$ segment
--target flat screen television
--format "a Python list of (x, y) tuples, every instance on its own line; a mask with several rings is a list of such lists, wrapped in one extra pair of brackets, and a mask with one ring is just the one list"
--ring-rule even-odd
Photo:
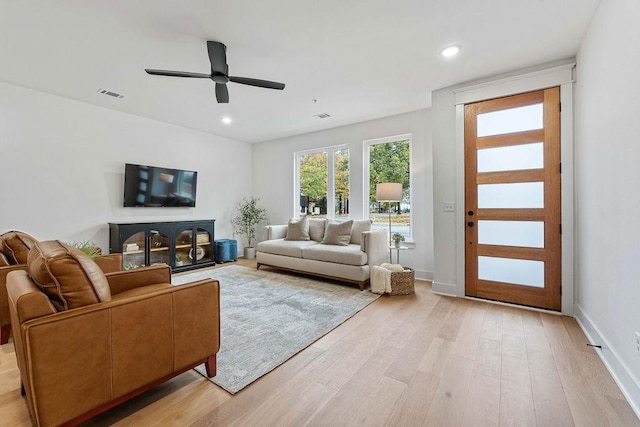
[(191, 171), (144, 165), (130, 164), (126, 163), (125, 168), (124, 193), (123, 207), (195, 207), (196, 199), (197, 172)]

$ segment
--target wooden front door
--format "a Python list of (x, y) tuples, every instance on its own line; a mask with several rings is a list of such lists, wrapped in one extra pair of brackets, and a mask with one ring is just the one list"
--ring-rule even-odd
[(561, 310), (561, 249), (560, 114), (559, 87), (465, 105), (465, 183), (466, 295), (554, 310)]

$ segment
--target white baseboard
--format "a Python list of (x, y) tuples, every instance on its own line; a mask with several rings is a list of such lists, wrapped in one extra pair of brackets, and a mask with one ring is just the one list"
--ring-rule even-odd
[(433, 272), (424, 270), (420, 270), (414, 269), (416, 279), (427, 280), (432, 281), (433, 279)]
[(441, 295), (457, 297), (457, 286), (454, 284), (450, 284), (439, 282), (432, 282), (432, 292)]
[(575, 306), (575, 317), (578, 323), (591, 343), (601, 344), (603, 348), (595, 351), (599, 356), (619, 387), (638, 418), (640, 418), (640, 383), (625, 363), (592, 321), (577, 303)]

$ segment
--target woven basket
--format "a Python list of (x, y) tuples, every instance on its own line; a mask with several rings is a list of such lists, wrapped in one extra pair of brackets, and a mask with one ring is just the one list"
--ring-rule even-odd
[(414, 283), (415, 279), (415, 273), (413, 269), (405, 267), (405, 271), (401, 272), (391, 272), (391, 290), (390, 295), (406, 295), (415, 293)]

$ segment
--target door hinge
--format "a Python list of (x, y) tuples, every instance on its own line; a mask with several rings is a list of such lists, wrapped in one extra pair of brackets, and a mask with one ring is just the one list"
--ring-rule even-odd
[(560, 294), (561, 297), (562, 295), (562, 284), (559, 288)]
[(562, 234), (562, 224), (559, 224), (559, 234)]
[(559, 173), (562, 173), (562, 165), (560, 162), (559, 167)]
[(561, 112), (561, 103), (559, 103), (559, 112)]

